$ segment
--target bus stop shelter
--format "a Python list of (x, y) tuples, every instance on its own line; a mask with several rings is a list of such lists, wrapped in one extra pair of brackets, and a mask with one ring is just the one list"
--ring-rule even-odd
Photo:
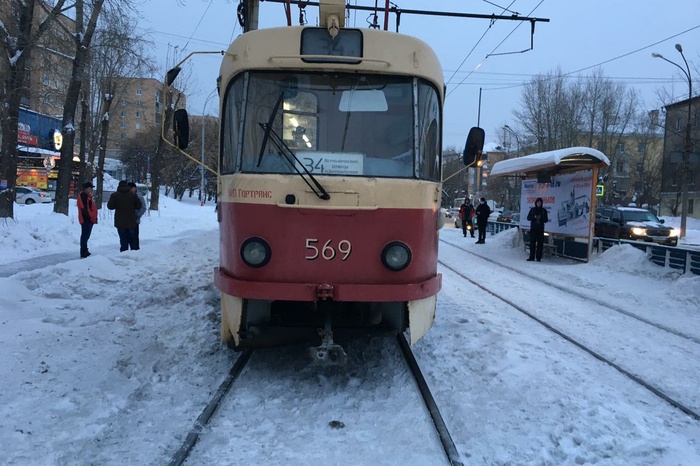
[(555, 251), (558, 255), (588, 261), (591, 253), (591, 239), (594, 233), (598, 172), (599, 168), (611, 165), (609, 159), (600, 151), (586, 147), (572, 147), (553, 151), (543, 152), (497, 162), (492, 168), (490, 177), (505, 176), (517, 177), (521, 179), (520, 228), (524, 235), (529, 235), (529, 225), (526, 219), (528, 212), (538, 197), (543, 199), (543, 206), (548, 210), (549, 222), (544, 228), (548, 235), (548, 249)]

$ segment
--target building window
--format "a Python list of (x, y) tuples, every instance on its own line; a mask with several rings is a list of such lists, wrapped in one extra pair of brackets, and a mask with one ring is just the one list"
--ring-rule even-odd
[(138, 96), (142, 95), (142, 90), (141, 88), (137, 88), (136, 91), (136, 95), (140, 95)]
[(142, 101), (140, 100), (136, 100), (136, 106), (141, 107), (142, 105)]
[(120, 135), (120, 137), (122, 140), (126, 139), (126, 134), (122, 132)]
[(135, 112), (136, 114), (136, 118), (141, 118), (141, 111), (137, 111)]
[(43, 79), (43, 85), (48, 86), (50, 85), (50, 80), (48, 76), (44, 76)]
[(618, 175), (623, 173), (624, 171), (624, 162), (622, 161), (618, 161), (616, 164), (616, 172)]
[(616, 149), (616, 154), (623, 154), (625, 151), (625, 143), (623, 142), (621, 142), (617, 144)]
[(639, 155), (646, 155), (647, 147), (646, 143), (639, 143), (638, 146), (637, 151)]
[(683, 128), (683, 122), (682, 118), (678, 117), (676, 120), (676, 131), (681, 131)]
[(141, 128), (141, 124), (140, 123), (136, 123), (135, 125), (135, 129), (138, 130), (142, 129)]
[(126, 101), (125, 99), (121, 99), (121, 106), (124, 107), (126, 106)]
[(123, 109), (121, 112), (121, 116), (122, 118), (126, 117), (126, 113)]
[(127, 125), (126, 122), (122, 122), (121, 124), (121, 128), (124, 129), (128, 126)]

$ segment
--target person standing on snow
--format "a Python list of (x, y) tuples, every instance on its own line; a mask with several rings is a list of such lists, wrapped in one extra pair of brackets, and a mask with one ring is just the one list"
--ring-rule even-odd
[(474, 233), (472, 224), (472, 220), (474, 215), (474, 208), (471, 204), (470, 198), (466, 197), (464, 203), (460, 207), (459, 215), (461, 220), (463, 233), (465, 238), (467, 235), (467, 229), (469, 229), (472, 238), (474, 238)]
[(129, 182), (128, 185), (131, 191), (132, 192), (137, 195), (142, 204), (141, 208), (136, 211), (136, 217), (135, 240), (135, 247), (131, 249), (137, 250), (140, 249), (139, 242), (139, 233), (140, 219), (146, 211), (146, 202), (143, 196), (138, 192), (137, 185), (133, 182)]
[(91, 182), (87, 182), (82, 185), (82, 189), (78, 196), (77, 202), (79, 221), (81, 226), (80, 249), (80, 257), (85, 258), (91, 255), (88, 249), (88, 241), (91, 235), (93, 225), (98, 223), (97, 214), (97, 209), (92, 196), (94, 187)]
[(544, 227), (548, 220), (548, 212), (543, 206), (543, 202), (542, 198), (537, 198), (535, 202), (535, 206), (530, 209), (527, 218), (531, 225), (530, 232), (530, 249), (528, 261), (532, 261), (536, 259), (538, 262), (541, 261), (543, 251), (544, 235)]
[(488, 219), (491, 213), (491, 210), (486, 201), (484, 197), (481, 197), (479, 204), (476, 208), (475, 212), (476, 214), (478, 229), (478, 239), (476, 244), (485, 244), (486, 230)]
[(131, 192), (126, 180), (120, 181), (116, 192), (112, 193), (107, 204), (108, 210), (115, 210), (114, 219), (114, 225), (117, 229), (120, 241), (120, 252), (124, 252), (130, 248), (133, 250), (138, 248), (136, 242), (136, 228), (137, 224), (136, 217), (136, 212), (143, 206), (137, 195)]

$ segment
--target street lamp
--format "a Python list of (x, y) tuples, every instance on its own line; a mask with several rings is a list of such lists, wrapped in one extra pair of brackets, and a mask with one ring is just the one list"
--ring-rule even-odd
[(203, 108), (202, 114), (201, 133), (201, 162), (200, 171), (201, 175), (200, 188), (200, 200), (202, 207), (205, 203), (206, 197), (204, 192), (205, 188), (205, 131), (206, 125), (205, 127), (206, 114), (205, 116), (206, 107), (210, 100), (214, 96), (218, 89), (214, 89), (209, 95), (205, 101)]
[(504, 125), (504, 129), (506, 129), (516, 138), (518, 156), (520, 156), (520, 149), (521, 147), (519, 138), (516, 132), (508, 125)]
[(676, 43), (675, 48), (681, 55), (686, 66), (686, 69), (674, 62), (657, 53), (652, 53), (652, 57), (656, 58), (660, 58), (665, 61), (672, 64), (681, 70), (687, 79), (689, 88), (688, 99), (688, 104), (685, 140), (685, 145), (683, 157), (683, 165), (681, 193), (681, 213), (680, 238), (686, 238), (686, 225), (688, 205), (688, 189), (690, 173), (690, 165), (689, 161), (690, 157), (691, 141), (691, 110), (692, 88), (692, 81), (688, 63), (683, 53), (682, 46)]

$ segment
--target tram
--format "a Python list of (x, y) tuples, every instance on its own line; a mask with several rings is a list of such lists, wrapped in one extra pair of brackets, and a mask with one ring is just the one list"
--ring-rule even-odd
[[(218, 82), (220, 102), (220, 151), (218, 173), (220, 240), (220, 264), (215, 270), (215, 282), (221, 293), (221, 337), (236, 350), (309, 342), (311, 358), (321, 363), (342, 363), (347, 356), (340, 342), (345, 336), (409, 333), (411, 344), (419, 340), (433, 325), (442, 276), (437, 272), (438, 232), (444, 220), (440, 212), (442, 155), (441, 142), (444, 84), (441, 66), (434, 51), (421, 40), (385, 30), (346, 28), (343, 0), (321, 0), (319, 27), (282, 27), (246, 32), (237, 38), (223, 55)], [(188, 144), (186, 111), (176, 111), (173, 144), (183, 150)], [(472, 157), (483, 147), (483, 131), (471, 132), (466, 146)], [(175, 73), (169, 72), (166, 84), (172, 83)]]

